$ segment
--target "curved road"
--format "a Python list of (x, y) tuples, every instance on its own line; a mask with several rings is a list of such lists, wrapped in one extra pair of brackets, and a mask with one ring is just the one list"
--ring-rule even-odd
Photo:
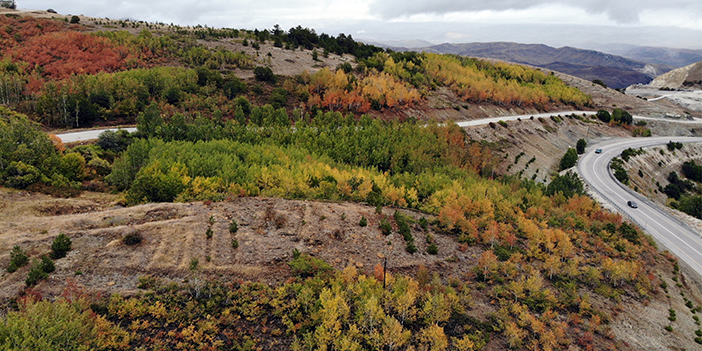
[[(667, 144), (670, 140), (678, 142), (702, 142), (702, 137), (655, 137), (651, 138), (622, 139), (613, 142), (609, 141), (604, 145), (593, 145), (585, 155), (581, 156), (577, 166), (580, 174), (587, 183), (648, 233), (702, 276), (702, 239), (699, 233), (675, 219), (662, 209), (641, 195), (624, 186), (614, 178), (609, 169), (609, 162), (627, 148), (636, 148)], [(634, 209), (627, 206), (628, 200), (634, 200), (639, 208)], [(602, 154), (595, 154), (596, 148), (602, 148)]]

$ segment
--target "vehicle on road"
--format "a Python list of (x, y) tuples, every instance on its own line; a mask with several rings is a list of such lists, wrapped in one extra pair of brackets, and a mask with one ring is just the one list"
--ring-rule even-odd
[(599, 148), (595, 150), (595, 153), (600, 154), (602, 153), (602, 149), (599, 149)]
[(633, 201), (627, 201), (627, 205), (630, 207), (635, 209), (638, 208), (637, 204)]

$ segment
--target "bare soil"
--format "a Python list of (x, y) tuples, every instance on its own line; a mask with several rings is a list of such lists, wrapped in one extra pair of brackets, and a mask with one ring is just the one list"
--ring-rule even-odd
[[(36, 286), (36, 291), (46, 297), (58, 296), (71, 279), (93, 293), (133, 295), (137, 293), (138, 278), (151, 275), (179, 283), (193, 276), (188, 269), (192, 258), (197, 258), (204, 276), (224, 281), (251, 280), (277, 285), (292, 277), (288, 265), (294, 249), (322, 259), (339, 269), (352, 265), (369, 275), (386, 257), (389, 271), (415, 275), (421, 265), (444, 281), (451, 277), (462, 279), (475, 266), (482, 248), (458, 245), (455, 237), (429, 227), (439, 250), (438, 256), (426, 254), (426, 235), (416, 223), (411, 226), (419, 252), (412, 254), (406, 253), (404, 239), (396, 231), (385, 237), (377, 227), (381, 216), (391, 216), (395, 209), (384, 207), (382, 215), (375, 214), (375, 208), (363, 204), (302, 201), (265, 198), (239, 198), (217, 203), (157, 203), (124, 208), (116, 205), (118, 198), (113, 195), (86, 193), (76, 199), (55, 199), (47, 196), (0, 188), (0, 267), (8, 267), (10, 248), (18, 244), (34, 259), (50, 251), (51, 241), (61, 232), (72, 238), (72, 249), (66, 257), (56, 261), (56, 272)], [(699, 287), (689, 279), (684, 267), (679, 288), (672, 279), (672, 264), (661, 257), (650, 265), (657, 267), (658, 275), (668, 284), (668, 296), (659, 289), (647, 306), (625, 297), (618, 305), (586, 289), (579, 291), (590, 295), (593, 305), (609, 314), (610, 323), (605, 329), (621, 350), (645, 350), (695, 349), (694, 332), (697, 328), (683, 299), (682, 293), (696, 305), (702, 304)], [(0, 274), (0, 301), (8, 301), (23, 289), (28, 270), (26, 266), (11, 274), (3, 270)], [(497, 310), (486, 291), (476, 290), (471, 315), (482, 321)], [(122, 241), (127, 234), (139, 234), (143, 239), (140, 244), (129, 246)], [(493, 338), (485, 350), (500, 350), (507, 346), (501, 338)], [(669, 307), (677, 310), (677, 321), (667, 321)], [(234, 235), (229, 232), (229, 224), (233, 218), (240, 228)], [(212, 239), (206, 236), (210, 218), (214, 218)], [(400, 211), (416, 219), (427, 215), (405, 210)], [(368, 219), (368, 227), (362, 227), (358, 224), (362, 215)], [(239, 248), (232, 248), (232, 239), (238, 240)], [(673, 325), (672, 333), (662, 328)]]
[[(263, 198), (242, 198), (206, 205), (202, 203), (160, 203), (123, 208), (112, 204), (113, 196), (87, 193), (76, 199), (55, 199), (44, 195), (19, 192), (2, 188), (0, 194), (3, 205), (0, 213), (0, 267), (8, 267), (10, 248), (19, 244), (32, 258), (49, 253), (52, 239), (63, 232), (73, 240), (73, 249), (66, 258), (57, 261), (57, 270), (48, 281), (40, 283), (38, 289), (50, 295), (58, 294), (66, 278), (74, 278), (78, 283), (106, 293), (129, 292), (136, 288), (138, 276), (149, 274), (176, 280), (186, 278), (191, 259), (197, 258), (205, 274), (214, 277), (224, 276), (228, 279), (256, 280), (274, 284), (283, 282), (290, 277), (289, 263), (293, 249), (323, 259), (339, 270), (351, 264), (368, 273), (386, 258), (391, 271), (413, 271), (421, 264), (436, 270), (442, 277), (462, 277), (475, 262), (478, 249), (459, 250), (455, 238), (430, 230), (439, 248), (439, 255), (426, 255), (426, 235), (417, 224), (413, 224), (413, 234), (419, 253), (406, 253), (404, 239), (396, 232), (388, 236), (382, 235), (377, 226), (382, 216), (392, 216), (394, 209), (384, 208), (382, 215), (375, 214), (375, 208), (363, 204), (299, 201)], [(14, 297), (24, 286), (26, 267), (16, 273), (0, 275), (0, 297)], [(144, 239), (139, 245), (127, 246), (122, 239), (129, 234), (138, 234)], [(208, 239), (206, 235), (210, 217), (214, 219), (212, 239)], [(237, 222), (239, 229), (234, 235), (228, 231), (232, 219)], [(368, 219), (368, 227), (362, 227), (358, 224), (363, 215)], [(402, 210), (418, 220), (423, 214)], [(238, 240), (239, 248), (232, 248), (232, 239)]]

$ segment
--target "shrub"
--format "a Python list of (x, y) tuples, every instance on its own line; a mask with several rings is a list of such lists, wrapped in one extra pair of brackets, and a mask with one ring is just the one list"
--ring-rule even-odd
[(233, 219), (232, 220), (229, 227), (229, 231), (231, 234), (235, 234), (238, 230), (238, 226), (237, 222)]
[(591, 82), (598, 85), (599, 85), (605, 88), (607, 88), (607, 86), (603, 81), (599, 79), (596, 79)]
[(585, 195), (583, 184), (579, 177), (574, 173), (570, 171), (563, 175), (556, 175), (546, 188), (545, 194), (551, 196), (559, 192), (561, 192), (566, 198), (570, 198), (577, 194), (580, 195)]
[(62, 300), (53, 302), (45, 300), (35, 302), (30, 299), (19, 306), (19, 311), (8, 312), (0, 324), (0, 348), (7, 349), (42, 350), (48, 351), (67, 350), (128, 349), (130, 337), (126, 331), (121, 330), (103, 317), (97, 315), (84, 304)]
[(629, 178), (628, 174), (626, 170), (623, 166), (623, 161), (619, 158), (614, 158), (611, 163), (611, 168), (614, 172), (614, 175), (617, 180), (624, 184), (628, 184), (629, 180)]
[(428, 221), (425, 217), (421, 217), (419, 221), (420, 226), (422, 229), (422, 230), (426, 232), (428, 229)]
[(436, 244), (434, 243), (433, 243), (429, 245), (427, 249), (427, 253), (434, 255), (438, 254), (438, 248)]
[(131, 140), (130, 133), (126, 130), (120, 130), (116, 132), (112, 130), (106, 130), (98, 136), (98, 140), (96, 144), (101, 148), (106, 151), (110, 151), (121, 152), (125, 150), (129, 144)]
[(683, 145), (682, 143), (678, 142), (669, 141), (669, 143), (665, 145), (668, 147), (666, 148), (670, 151), (674, 151), (676, 149), (682, 149)]
[(598, 119), (605, 123), (609, 123), (611, 120), (611, 116), (609, 112), (601, 109), (597, 111), (596, 116)]
[(384, 235), (390, 235), (392, 231), (392, 227), (389, 221), (385, 218), (382, 218), (379, 224), (379, 228)]
[(507, 122), (503, 121), (504, 120), (499, 120), (498, 123), (502, 126), (506, 128), (508, 128), (508, 126)]
[(237, 239), (233, 239), (232, 242), (232, 247), (233, 249), (237, 249), (239, 246), (238, 240)]
[(587, 142), (583, 139), (579, 139), (577, 142), (576, 147), (578, 155), (579, 154), (583, 154), (587, 145)]
[(632, 124), (633, 120), (633, 119), (632, 115), (628, 112), (620, 108), (615, 108), (612, 113), (612, 118), (615, 122), (619, 122), (619, 123), (628, 125)]
[(124, 236), (122, 240), (124, 244), (130, 246), (139, 244), (143, 240), (142, 235), (138, 232), (135, 231), (130, 233), (125, 236)]
[(49, 274), (44, 271), (42, 261), (36, 260), (36, 258), (33, 262), (28, 274), (28, 276), (25, 281), (26, 286), (32, 286), (36, 285), (39, 281), (47, 278)]
[(576, 164), (578, 159), (578, 155), (575, 149), (569, 148), (563, 157), (560, 162), (559, 170), (564, 170), (572, 167)]
[(352, 72), (353, 68), (351, 64), (347, 62), (346, 62), (339, 64), (337, 67), (337, 69), (339, 69), (343, 70), (347, 74)]
[(80, 22), (80, 18), (78, 16), (74, 15), (73, 15), (70, 20), (70, 23), (73, 24), (78, 24)]
[(270, 67), (259, 66), (254, 69), (254, 75), (256, 79), (260, 81), (267, 82), (275, 84), (277, 82), (277, 78)]
[(359, 225), (362, 227), (366, 227), (367, 225), (367, 220), (363, 215), (359, 222)]
[(293, 250), (293, 260), (289, 264), (293, 275), (304, 278), (311, 277), (321, 273), (333, 272), (333, 268), (323, 260), (305, 254), (301, 254), (298, 250)]
[(211, 227), (208, 227), (206, 231), (206, 235), (207, 239), (211, 239), (213, 236), (213, 231)]
[(62, 258), (66, 256), (67, 252), (71, 250), (72, 243), (69, 237), (63, 233), (62, 233), (53, 240), (51, 248), (52, 250), (51, 254), (51, 258), (58, 259)]
[(10, 258), (11, 258), (9, 266), (7, 268), (8, 273), (12, 273), (16, 271), (21, 267), (25, 266), (29, 261), (29, 259), (25, 252), (22, 250), (20, 246), (16, 245), (13, 248), (10, 254)]
[(51, 273), (55, 271), (55, 265), (51, 258), (46, 255), (42, 255), (41, 260), (41, 268), (43, 272), (48, 273), (46, 274)]

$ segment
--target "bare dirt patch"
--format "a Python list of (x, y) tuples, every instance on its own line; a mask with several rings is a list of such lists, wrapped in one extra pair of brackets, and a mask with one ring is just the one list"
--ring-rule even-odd
[[(426, 233), (415, 223), (412, 230), (419, 252), (413, 255), (406, 252), (404, 239), (396, 232), (388, 236), (382, 235), (377, 226), (382, 216), (392, 216), (394, 209), (385, 208), (382, 215), (374, 213), (376, 208), (360, 204), (300, 201), (260, 198), (243, 198), (207, 205), (200, 203), (176, 204), (167, 203), (142, 205), (126, 208), (96, 204), (88, 207), (81, 198), (65, 200), (76, 204), (48, 205), (57, 200), (36, 194), (28, 194), (2, 189), (0, 196), (3, 200), (12, 199), (12, 205), (0, 210), (0, 253), (0, 266), (5, 267), (9, 262), (9, 250), (15, 245), (20, 245), (33, 257), (48, 253), (53, 237), (65, 232), (73, 241), (73, 249), (66, 258), (57, 261), (57, 270), (48, 281), (39, 284), (38, 289), (48, 295), (58, 294), (69, 277), (98, 292), (132, 292), (140, 276), (153, 275), (175, 280), (188, 278), (190, 261), (196, 257), (206, 276), (280, 283), (291, 277), (288, 265), (294, 249), (323, 259), (339, 270), (351, 265), (369, 273), (386, 258), (392, 271), (414, 271), (419, 264), (432, 267), (443, 276), (461, 277), (475, 262), (479, 249), (459, 250), (455, 237), (430, 230), (439, 249), (439, 255), (427, 255)], [(7, 298), (14, 296), (23, 288), (27, 267), (13, 274), (2, 273), (0, 296)], [(138, 233), (143, 242), (132, 246), (124, 244), (123, 238), (130, 233)], [(13, 218), (12, 211), (19, 208), (26, 209), (22, 218)], [(234, 234), (229, 232), (231, 220), (237, 221), (239, 230)], [(368, 227), (362, 227), (358, 224), (362, 216), (368, 218)], [(206, 232), (211, 220), (212, 238), (207, 238)], [(423, 214), (402, 210), (417, 219)], [(235, 238), (238, 242), (238, 249), (231, 245)], [(44, 208), (54, 209), (48, 212)]]

